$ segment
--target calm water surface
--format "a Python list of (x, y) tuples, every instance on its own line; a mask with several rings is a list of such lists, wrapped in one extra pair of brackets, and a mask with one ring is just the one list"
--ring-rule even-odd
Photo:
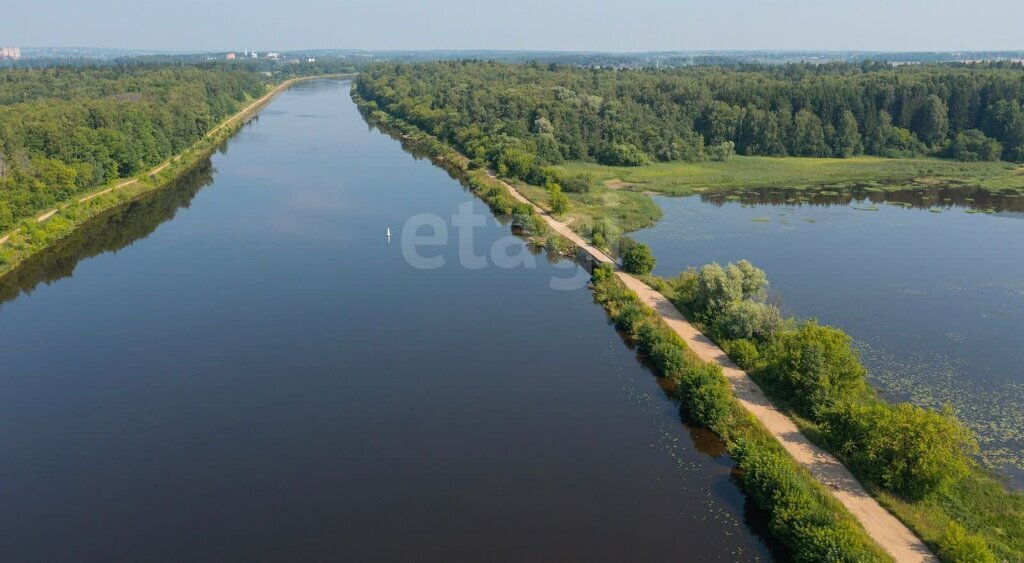
[[(348, 97), (348, 83), (326, 81), (299, 85), (277, 99), (207, 162), (170, 188), (102, 218), (0, 284), (0, 550), (6, 560), (201, 560), (590, 559), (594, 560), (769, 559), (772, 554), (755, 531), (759, 524), (731, 478), (731, 464), (713, 439), (681, 423), (679, 411), (621, 340), (586, 290), (553, 291), (549, 282), (576, 272), (572, 262), (537, 256), (535, 268), (460, 268), (454, 243), (428, 252), (446, 257), (446, 267), (416, 270), (403, 259), (398, 239), (402, 223), (419, 212), (449, 217), (465, 202), (490, 215), (441, 170), (404, 152), (395, 140), (367, 127)], [(508, 236), (509, 228), (489, 219), (473, 241), (481, 250)]]
[(871, 377), (888, 396), (933, 406), (948, 402), (979, 433), (985, 457), (1023, 485), (1024, 413), (1024, 208), (1024, 199), (949, 190), (929, 190), (891, 194), (824, 195), (793, 203), (796, 193), (763, 192), (727, 197), (656, 198), (666, 217), (656, 226), (636, 234), (636, 238), (651, 245), (658, 260), (656, 274), (674, 275), (686, 267), (745, 259), (766, 270), (773, 289), (781, 294), (788, 312), (842, 327), (857, 340)]

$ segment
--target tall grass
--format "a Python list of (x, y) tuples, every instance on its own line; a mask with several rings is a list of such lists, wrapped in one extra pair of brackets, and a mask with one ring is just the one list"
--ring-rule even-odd
[(842, 187), (868, 184), (883, 189), (896, 189), (918, 185), (932, 185), (944, 183), (988, 188), (992, 190), (1024, 190), (1024, 178), (1019, 165), (1002, 162), (960, 162), (930, 158), (886, 158), (866, 156), (845, 159), (734, 156), (723, 162), (670, 162), (638, 167), (612, 167), (583, 162), (571, 162), (558, 167), (567, 174), (588, 174), (596, 185), (613, 188), (655, 192), (670, 195), (687, 195), (704, 190), (748, 188), (785, 188)]

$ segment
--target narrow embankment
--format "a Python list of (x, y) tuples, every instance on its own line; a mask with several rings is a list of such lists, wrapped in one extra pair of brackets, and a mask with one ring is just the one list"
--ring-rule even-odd
[[(637, 294), (642, 302), (654, 310), (700, 359), (720, 365), (738, 400), (781, 444), (788, 453), (831, 492), (863, 526), (869, 535), (896, 560), (902, 562), (929, 562), (937, 560), (925, 544), (908, 528), (878, 503), (840, 461), (814, 444), (800, 432), (795, 423), (775, 406), (748, 374), (736, 366), (721, 349), (684, 317), (667, 298), (637, 278), (617, 269), (616, 274), (628, 288)], [(567, 226), (530, 201), (507, 182), (502, 182), (516, 200), (530, 205), (550, 228), (571, 241), (598, 262), (616, 264), (612, 258), (587, 242)]]
[[(209, 130), (197, 143), (210, 139), (226, 127), (249, 116), (280, 93), (298, 82), (321, 78), (329, 78), (333, 76), (308, 76), (289, 79), (279, 84), (265, 94)], [(102, 195), (137, 184), (138, 178), (124, 179), (116, 184), (99, 190), (43, 212), (36, 216), (36, 222), (43, 223), (55, 216), (61, 209), (76, 203), (84, 203)], [(179, 159), (182, 155), (176, 155), (147, 171), (146, 176), (153, 176), (159, 173)], [(6, 243), (12, 235), (20, 231), (20, 229), (15, 229), (0, 237), (0, 244)]]

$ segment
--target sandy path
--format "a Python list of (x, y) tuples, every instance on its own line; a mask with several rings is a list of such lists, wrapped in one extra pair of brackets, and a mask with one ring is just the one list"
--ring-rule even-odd
[[(322, 78), (318, 76), (300, 77), (287, 80), (274, 88), (261, 97), (223, 121), (205, 134), (201, 140), (207, 139), (231, 123), (247, 116), (250, 112), (271, 100), (275, 96), (295, 83), (301, 81)], [(77, 203), (83, 203), (95, 198), (109, 193), (115, 190), (136, 184), (139, 180), (132, 178), (123, 181), (115, 185), (90, 194), (78, 199)], [(159, 173), (180, 157), (180, 155), (176, 155), (148, 171), (146, 175), (151, 176)], [(36, 216), (36, 221), (40, 223), (47, 221), (59, 212), (63, 206), (46, 211)], [(16, 229), (0, 237), (0, 244), (6, 243), (12, 235), (17, 233), (21, 229)]]
[[(703, 360), (721, 365), (739, 402), (756, 417), (794, 459), (804, 467), (834, 495), (860, 522), (872, 538), (898, 562), (930, 562), (938, 561), (924, 543), (908, 528), (872, 498), (846, 467), (834, 457), (809, 441), (790, 418), (776, 408), (749, 375), (737, 367), (719, 347), (687, 321), (669, 300), (639, 279), (622, 271), (616, 271), (617, 276), (646, 304), (657, 312), (671, 329), (682, 338), (694, 353)], [(531, 205), (553, 230), (567, 238), (598, 261), (615, 264), (610, 257), (584, 240), (568, 227), (531, 202), (507, 183), (503, 182), (515, 199)]]

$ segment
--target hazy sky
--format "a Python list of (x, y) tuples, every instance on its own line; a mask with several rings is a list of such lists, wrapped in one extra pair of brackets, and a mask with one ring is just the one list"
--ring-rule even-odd
[(189, 50), (295, 49), (299, 48), (600, 50), (609, 51), (736, 49), (909, 50), (1024, 50), (1024, 0), (842, 0), (735, 0), (731, 1), (653, 0), (627, 0), (605, 3), (589, 0), (520, 0), (509, 2), (478, 0), (238, 0), (230, 2), (203, 0), (167, 0), (159, 3), (142, 0), (40, 0), (18, 2), (19, 7), (0, 18), (0, 45), (37, 46), (89, 46)]

